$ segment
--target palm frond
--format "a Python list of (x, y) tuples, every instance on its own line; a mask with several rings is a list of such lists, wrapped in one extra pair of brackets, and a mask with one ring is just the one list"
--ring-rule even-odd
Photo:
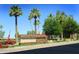
[(31, 19), (36, 17), (37, 19), (37, 17), (40, 18), (40, 13), (38, 9), (34, 8), (31, 10), (31, 12), (29, 16), (30, 21)]
[(12, 16), (18, 16), (22, 15), (22, 11), (21, 8), (20, 8), (17, 6), (13, 6), (10, 8), (9, 15)]

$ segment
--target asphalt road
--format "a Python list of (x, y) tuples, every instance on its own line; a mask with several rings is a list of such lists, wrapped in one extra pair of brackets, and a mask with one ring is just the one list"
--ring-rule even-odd
[(67, 45), (55, 47), (44, 48), (31, 50), (25, 51), (16, 52), (10, 53), (6, 53), (9, 54), (79, 54), (79, 44), (70, 44), (72, 45)]

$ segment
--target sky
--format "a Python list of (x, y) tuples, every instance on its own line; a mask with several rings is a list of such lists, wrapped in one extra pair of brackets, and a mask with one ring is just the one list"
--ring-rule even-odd
[[(19, 34), (27, 34), (27, 31), (32, 31), (30, 30), (34, 29), (34, 27), (33, 23), (29, 23), (31, 22), (28, 20), (28, 17), (30, 13), (33, 8), (37, 8), (39, 10), (40, 14), (40, 19), (39, 17), (40, 23), (40, 27), (38, 31), (42, 32), (43, 27), (45, 19), (47, 18), (50, 13), (52, 13), (54, 16), (59, 9), (60, 12), (64, 12), (68, 15), (72, 15), (77, 22), (79, 23), (79, 19), (78, 21), (79, 17), (79, 5), (77, 4), (17, 4), (22, 10), (23, 13), (21, 17), (20, 15), (18, 18), (18, 28)], [(9, 15), (9, 11), (11, 7), (12, 6), (15, 4), (0, 4), (0, 25), (3, 25), (3, 31), (5, 31), (5, 33), (4, 37), (8, 37), (9, 33), (10, 33), (11, 38), (14, 38), (15, 36), (15, 18), (14, 17), (10, 17)], [(33, 18), (32, 22), (34, 21), (34, 20)]]

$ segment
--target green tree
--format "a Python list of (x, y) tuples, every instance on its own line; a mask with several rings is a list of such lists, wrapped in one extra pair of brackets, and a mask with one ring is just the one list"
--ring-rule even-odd
[(79, 38), (79, 23), (76, 30), (77, 36), (77, 41)]
[(2, 27), (4, 26), (0, 25), (0, 38), (4, 38), (3, 37), (5, 33), (2, 29), (4, 28)]
[(52, 30), (50, 29), (51, 27), (53, 17), (52, 14), (50, 14), (47, 19), (46, 19), (43, 27), (43, 31), (44, 31), (46, 35), (52, 35), (52, 31), (51, 33)]
[(70, 37), (70, 35), (78, 32), (78, 26), (77, 22), (72, 18), (74, 17), (68, 16), (67, 17), (64, 27), (64, 35), (68, 37)]
[(62, 28), (60, 24), (55, 18), (55, 16), (51, 16), (53, 15), (51, 13), (45, 21), (43, 28), (43, 30), (45, 33), (46, 34), (49, 36), (54, 35), (60, 35), (60, 34), (62, 30)]
[(34, 18), (34, 22), (35, 28), (35, 34), (37, 34), (37, 29), (36, 28), (37, 24), (36, 23), (38, 17), (39, 19), (40, 15), (39, 10), (35, 8), (34, 7), (31, 11), (30, 16), (29, 14), (29, 19), (30, 21), (33, 17)]
[(16, 42), (17, 46), (19, 44), (18, 35), (18, 30), (17, 26), (18, 26), (17, 22), (18, 18), (17, 20), (18, 16), (22, 15), (22, 11), (21, 8), (20, 8), (17, 6), (12, 6), (10, 9), (9, 15), (12, 16), (16, 17), (15, 18), (15, 29), (16, 33), (15, 37), (17, 44)]
[(63, 25), (65, 18), (65, 14), (66, 13), (62, 12), (60, 18), (60, 23), (62, 27), (61, 38), (62, 41), (63, 39), (63, 27), (64, 23)]
[(1, 26), (0, 24), (0, 30), (4, 29), (3, 28), (2, 24)]
[(61, 12), (59, 11), (57, 11), (56, 16), (56, 20), (59, 21), (59, 22), (62, 27), (61, 36), (61, 40), (63, 40), (63, 32), (64, 26), (64, 22), (66, 18), (66, 16), (64, 12), (59, 13)]
[(43, 28), (44, 33), (48, 35), (60, 35), (62, 41), (64, 38), (65, 37), (70, 37), (70, 35), (77, 33), (79, 34), (79, 25), (74, 19), (72, 16), (69, 16), (67, 15), (63, 12), (60, 13), (58, 10), (55, 16), (51, 16), (53, 15), (51, 13), (45, 21)]
[(28, 31), (27, 34), (35, 34), (35, 31), (33, 29), (32, 31)]

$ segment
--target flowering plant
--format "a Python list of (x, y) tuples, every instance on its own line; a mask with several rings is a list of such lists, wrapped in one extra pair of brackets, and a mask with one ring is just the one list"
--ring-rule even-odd
[(12, 45), (16, 43), (17, 42), (10, 39), (7, 39), (5, 43), (5, 44), (9, 44)]
[(0, 41), (0, 48), (2, 48), (2, 43)]

